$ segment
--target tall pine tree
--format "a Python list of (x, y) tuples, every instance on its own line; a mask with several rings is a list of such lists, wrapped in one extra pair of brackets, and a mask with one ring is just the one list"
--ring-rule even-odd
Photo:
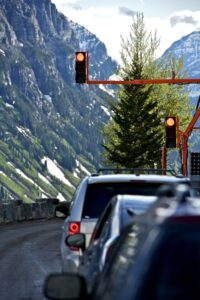
[[(106, 137), (103, 143), (106, 159), (110, 162), (119, 166), (130, 167), (152, 167), (160, 162), (161, 154), (161, 148), (163, 144), (163, 135), (160, 115), (159, 114), (157, 99), (150, 97), (153, 87), (150, 85), (129, 85), (123, 85), (118, 95), (118, 101), (111, 105), (111, 109), (113, 113), (111, 122), (105, 128), (104, 132)], [(157, 37), (147, 33), (144, 23), (143, 14), (138, 12), (131, 28), (129, 40), (125, 41), (123, 40), (121, 56), (122, 60), (122, 67), (120, 70), (120, 75), (123, 80), (140, 79), (147, 79), (150, 74), (149, 70), (153, 70), (155, 58), (155, 51), (159, 43)]]

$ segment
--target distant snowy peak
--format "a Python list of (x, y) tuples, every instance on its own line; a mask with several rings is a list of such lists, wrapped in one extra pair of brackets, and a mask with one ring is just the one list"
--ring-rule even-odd
[(167, 49), (163, 55), (164, 56), (166, 56), (172, 53), (175, 58), (183, 57), (184, 59), (184, 67), (188, 72), (188, 76), (192, 77), (190, 78), (195, 78), (200, 77), (200, 31), (195, 31), (190, 34), (183, 37), (179, 40), (173, 43), (170, 48)]
[[(96, 35), (87, 30), (86, 28), (72, 21), (69, 21), (70, 27), (73, 29), (76, 34), (76, 38), (78, 39), (79, 43), (80, 49), (76, 49), (79, 50), (84, 51), (88, 51), (94, 47), (97, 42), (100, 42), (96, 36)], [(105, 50), (106, 52), (106, 49), (104, 45)]]
[(200, 51), (200, 47), (198, 50), (198, 48), (200, 45), (200, 31), (195, 31), (183, 37), (179, 40), (175, 41), (171, 46), (171, 47), (166, 50), (167, 53), (170, 49), (171, 51), (173, 50), (182, 49), (182, 52), (185, 52), (192, 53), (190, 52), (196, 50)]
[(76, 50), (79, 51), (88, 51), (89, 55), (89, 73), (92, 77), (94, 79), (98, 79), (105, 80), (107, 79), (116, 72), (117, 68), (117, 63), (109, 56), (108, 55), (106, 47), (104, 43), (98, 39), (98, 37), (94, 34), (89, 31), (84, 27), (72, 21), (69, 21), (70, 26), (74, 32), (75, 35), (79, 45), (79, 49)]
[[(183, 69), (183, 71), (187, 71), (186, 72), (188, 78), (200, 78), (200, 31), (195, 31), (190, 34), (183, 37), (179, 40), (173, 43), (170, 48), (168, 48), (162, 56), (166, 57), (171, 54), (177, 59), (181, 57), (183, 57), (184, 64)], [(190, 90), (190, 92), (191, 104), (196, 105), (198, 97), (199, 97), (200, 93), (200, 85), (198, 84), (194, 84), (186, 87)]]

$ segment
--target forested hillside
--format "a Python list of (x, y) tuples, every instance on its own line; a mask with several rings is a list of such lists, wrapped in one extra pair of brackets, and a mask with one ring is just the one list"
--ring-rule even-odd
[[(78, 50), (87, 50), (91, 53), (91, 60), (96, 57), (92, 64), (91, 76), (98, 78), (106, 79), (116, 71), (116, 63), (107, 54), (105, 45), (83, 27), (73, 23), (57, 11), (55, 5), (48, 0), (0, 0), (0, 137), (0, 199), (13, 198), (19, 198), (29, 201), (39, 197), (52, 196), (68, 197), (73, 193), (74, 187), (82, 176), (88, 172), (92, 172), (101, 164), (101, 141), (100, 132), (102, 125), (109, 119), (109, 114), (106, 108), (107, 101), (111, 96), (96, 86), (91, 87), (75, 85), (74, 74), (74, 52)], [(84, 49), (82, 43), (83, 39), (85, 42)]]

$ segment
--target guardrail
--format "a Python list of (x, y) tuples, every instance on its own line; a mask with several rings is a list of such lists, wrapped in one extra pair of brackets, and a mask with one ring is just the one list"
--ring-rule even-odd
[(54, 217), (55, 207), (57, 206), (53, 203), (52, 199), (45, 199), (31, 204), (27, 204), (20, 200), (15, 200), (7, 202), (1, 203), (0, 201), (0, 224), (4, 223), (8, 223), (18, 221), (20, 221), (38, 219), (46, 219)]

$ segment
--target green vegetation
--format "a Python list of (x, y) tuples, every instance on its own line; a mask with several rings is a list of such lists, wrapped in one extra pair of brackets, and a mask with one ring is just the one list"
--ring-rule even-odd
[[(81, 177), (86, 175), (87, 171), (92, 172), (100, 163), (101, 147), (100, 142), (101, 138), (99, 133), (101, 126), (107, 122), (108, 117), (101, 107), (109, 96), (98, 87), (77, 86), (74, 82), (74, 54), (77, 49), (79, 34), (68, 20), (55, 11), (53, 17), (49, 15), (50, 11), (44, 6), (35, 6), (29, 1), (17, 1), (21, 10), (16, 10), (16, 5), (3, 0), (1, 12), (2, 17), (1, 32), (0, 75), (0, 169), (1, 175), (0, 182), (1, 190), (0, 201), (11, 198), (19, 198), (26, 199), (25, 195), (32, 200), (45, 195), (55, 197), (61, 193), (65, 198), (70, 199)], [(116, 63), (107, 55), (105, 47), (94, 35), (77, 26), (77, 30), (81, 29), (83, 41), (85, 39), (94, 55), (105, 62), (105, 66), (102, 71), (97, 60), (93, 65), (93, 73), (104, 75), (108, 77), (116, 71)], [(73, 186), (73, 188), (62, 182), (48, 170), (47, 162), (42, 163), (45, 156), (52, 160), (60, 169)], [(77, 160), (88, 170), (83, 171), (81, 166), (77, 166)], [(30, 17), (25, 18), (28, 10)], [(48, 17), (42, 18), (43, 13)]]
[[(181, 128), (186, 124), (191, 116), (191, 108), (188, 102), (188, 94), (184, 91), (182, 86), (167, 85), (133, 85), (129, 84), (121, 87), (117, 97), (117, 101), (110, 104), (112, 114), (112, 118), (103, 131), (104, 135), (103, 146), (105, 150), (105, 160), (107, 164), (111, 163), (118, 166), (131, 167), (150, 167), (159, 166), (161, 159), (161, 148), (164, 144), (165, 135), (164, 128), (164, 117), (168, 115), (179, 115)], [(123, 80), (140, 79), (166, 78), (171, 77), (172, 62), (178, 78), (181, 75), (182, 67), (182, 61), (180, 60), (175, 64), (172, 57), (167, 60), (156, 60), (155, 53), (159, 44), (159, 40), (156, 34), (148, 33), (145, 27), (144, 18), (142, 13), (138, 13), (133, 19), (133, 23), (131, 27), (130, 34), (127, 40), (122, 39), (122, 49), (121, 53), (122, 63), (119, 74)]]

